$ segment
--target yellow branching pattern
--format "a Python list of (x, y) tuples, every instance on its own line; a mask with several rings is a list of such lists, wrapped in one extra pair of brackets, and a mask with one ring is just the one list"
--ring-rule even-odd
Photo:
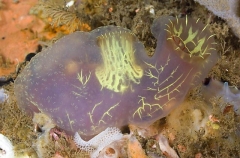
[(119, 105), (120, 102), (117, 103), (109, 107), (101, 116), (101, 117), (98, 122), (93, 120), (93, 116), (95, 111), (98, 112), (96, 108), (101, 108), (101, 104), (102, 106), (103, 104), (102, 105), (103, 101), (99, 101), (101, 102), (95, 104), (91, 111), (87, 113), (89, 117), (91, 124), (92, 122), (91, 128), (94, 132), (95, 128), (99, 127), (101, 123), (106, 124), (106, 121), (103, 120), (107, 118), (105, 117), (109, 117), (111, 118), (113, 117), (110, 112)]
[(71, 120), (69, 115), (67, 111), (65, 111), (66, 113), (67, 119), (68, 117), (69, 124), (71, 128), (72, 131), (73, 129), (72, 125), (75, 123), (74, 120)]
[(97, 107), (101, 104), (102, 104), (102, 101), (98, 103), (94, 105), (94, 106), (91, 112), (88, 112), (88, 114), (90, 118), (91, 123), (94, 124), (92, 116), (93, 116), (94, 111), (96, 108)]
[[(137, 110), (133, 113), (133, 117), (137, 114), (139, 118), (142, 118), (142, 113), (145, 112), (144, 116), (149, 116), (151, 117), (153, 113), (157, 112), (158, 110), (162, 110), (164, 106), (165, 106), (171, 101), (176, 100), (175, 96), (177, 96), (180, 92), (180, 88), (184, 82), (185, 82), (192, 70), (191, 68), (188, 73), (176, 74), (177, 70), (178, 70), (179, 66), (178, 66), (170, 72), (168, 76), (164, 76), (164, 80), (161, 80), (160, 76), (162, 72), (167, 71), (169, 71), (169, 69), (165, 69), (169, 64), (170, 59), (169, 55), (164, 66), (163, 65), (157, 66), (157, 63), (154, 65), (145, 62), (145, 64), (150, 68), (146, 70), (144, 75), (145, 75), (150, 78), (149, 79), (153, 80), (152, 85), (153, 86), (149, 86), (144, 90), (155, 92), (155, 95), (150, 99), (154, 102), (155, 99), (155, 103), (151, 103), (147, 102), (145, 97), (141, 96), (137, 96), (140, 98), (138, 102), (140, 105)], [(146, 109), (147, 107), (149, 112), (146, 113)], [(174, 78), (174, 81), (169, 79)]]
[(115, 92), (123, 92), (127, 89), (131, 87), (131, 83), (139, 84), (140, 80), (143, 75), (143, 71), (140, 66), (137, 65), (135, 61), (135, 49), (133, 43), (132, 34), (124, 32), (114, 32), (116, 33), (111, 33), (103, 35), (99, 37), (98, 38), (99, 46), (100, 46), (103, 63), (99, 66), (97, 67), (95, 72), (96, 76), (100, 83), (102, 87), (102, 88), (106, 88), (111, 90)]
[(119, 103), (117, 103), (109, 108), (106, 112), (104, 112), (100, 120), (99, 121), (99, 125), (101, 122), (105, 124), (107, 123), (104, 121), (104, 117), (107, 116), (112, 117), (112, 115), (110, 113), (111, 109), (112, 110), (119, 105), (120, 101)]
[[(142, 114), (145, 110), (145, 108), (149, 107), (150, 111), (152, 108), (152, 107), (156, 106), (159, 108), (157, 109), (162, 109), (162, 106), (159, 104), (150, 104), (146, 102), (145, 101), (146, 98), (141, 96), (137, 96), (140, 98), (138, 102), (138, 104), (142, 105), (133, 113), (133, 116), (134, 118), (137, 113), (138, 117), (142, 119)], [(152, 117), (151, 114), (152, 113), (149, 113), (146, 115)]]
[[(186, 19), (185, 22), (181, 21), (176, 17), (176, 21), (173, 21), (169, 20), (171, 24), (166, 24), (167, 28), (168, 29), (164, 29), (168, 32), (169, 35), (167, 39), (167, 40), (171, 40), (173, 42), (177, 45), (175, 49), (176, 50), (181, 50), (187, 53), (189, 53), (190, 57), (193, 56), (198, 56), (202, 58), (204, 58), (205, 55), (209, 55), (211, 51), (209, 50), (217, 50), (213, 47), (215, 43), (209, 43), (209, 39), (214, 37), (214, 34), (207, 33), (203, 32), (207, 29), (207, 24), (202, 30), (198, 30), (198, 28), (194, 27), (196, 29), (193, 29), (192, 25), (193, 24), (188, 22), (188, 19), (186, 15)], [(199, 23), (197, 19), (196, 24)], [(190, 47), (189, 45), (194, 45)]]
[(79, 80), (80, 84), (80, 86), (72, 85), (75, 87), (80, 91), (77, 92), (73, 91), (73, 94), (77, 96), (83, 96), (87, 93), (83, 90), (86, 88), (87, 84), (89, 81), (91, 76), (91, 72), (90, 71), (88, 75), (83, 75), (82, 68), (80, 72), (80, 73), (77, 74), (77, 79)]
[(86, 85), (89, 80), (91, 76), (91, 72), (90, 71), (88, 76), (83, 76), (82, 71), (82, 69), (80, 73), (78, 73), (77, 78), (83, 86), (87, 86)]

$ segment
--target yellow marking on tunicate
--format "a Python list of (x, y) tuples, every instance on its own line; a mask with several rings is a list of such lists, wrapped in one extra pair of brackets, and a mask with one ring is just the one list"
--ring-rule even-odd
[(185, 44), (185, 45), (190, 42), (194, 43), (194, 45), (196, 45), (193, 40), (197, 35), (198, 34), (198, 30), (197, 29), (194, 33), (192, 30), (192, 27), (190, 27), (188, 34), (188, 38), (182, 42)]
[(211, 49), (214, 50), (218, 50), (215, 48), (208, 48), (211, 50)]
[(199, 70), (195, 75), (194, 73), (194, 78), (200, 78), (200, 77), (202, 74)]
[(85, 86), (80, 86), (82, 87), (78, 86), (72, 85), (80, 91), (78, 92), (72, 91), (73, 94), (77, 96), (82, 96), (83, 98), (85, 94), (86, 96), (87, 92), (83, 90), (87, 87)]
[(66, 114), (71, 128), (71, 130), (73, 130), (72, 125), (73, 123), (74, 125), (74, 121), (70, 119), (69, 115), (66, 110)]
[(163, 104), (162, 103), (161, 108), (155, 108), (155, 110), (151, 111), (150, 115), (151, 114), (153, 114), (158, 111), (161, 110), (171, 102), (171, 101), (176, 99), (177, 98), (173, 97), (172, 98)]
[[(182, 79), (183, 75), (182, 73), (176, 80), (176, 81), (173, 82), (164, 88), (162, 89), (159, 89), (158, 90), (157, 94), (154, 95), (154, 99), (158, 100), (163, 97), (166, 96), (167, 96), (169, 101), (170, 97), (170, 93), (171, 94), (175, 91), (180, 92), (178, 88), (182, 86), (182, 85), (185, 81), (186, 79), (189, 75), (192, 70), (192, 68), (184, 78), (183, 77)], [(167, 90), (167, 93), (163, 95), (160, 95), (157, 97), (158, 94), (163, 91), (163, 89), (168, 89)], [(173, 86), (175, 86), (175, 88), (173, 90), (169, 91), (169, 88)], [(182, 80), (180, 83), (176, 84), (181, 78)]]
[[(158, 80), (158, 76), (155, 76), (153, 75), (151, 70), (149, 68), (147, 73), (146, 71), (146, 76), (148, 76), (151, 80), (153, 78), (157, 80)], [(155, 84), (159, 83), (157, 82), (153, 83)]]
[(186, 14), (186, 27), (188, 22), (187, 16)]
[(207, 28), (208, 24), (206, 25), (205, 26), (202, 30), (202, 32)]
[(38, 107), (38, 104), (35, 102), (34, 102), (28, 98), (26, 98), (27, 100), (37, 107)]
[(104, 112), (99, 122), (99, 125), (102, 121), (105, 125), (105, 121), (103, 120), (105, 116), (109, 115), (107, 116), (112, 117), (112, 115), (110, 113), (111, 110), (118, 106), (120, 102), (119, 102), (109, 108), (106, 112)]
[(208, 40), (212, 37), (213, 37), (217, 34), (213, 34), (211, 35), (206, 39)]
[(177, 31), (176, 27), (173, 28), (173, 31), (176, 36), (180, 36), (182, 34), (183, 28), (182, 23)]
[(92, 115), (93, 117), (92, 113), (88, 112), (87, 114), (89, 115), (90, 120), (92, 124), (94, 124), (93, 121)]
[(106, 112), (104, 112), (98, 122), (98, 125), (96, 126), (93, 119), (93, 116), (96, 109), (98, 107), (102, 104), (103, 101), (100, 102), (95, 104), (93, 108), (90, 112), (86, 113), (89, 115), (90, 122), (92, 123), (92, 127), (96, 127), (100, 125), (100, 123), (106, 124), (106, 121), (105, 123), (104, 118), (107, 116), (112, 117), (112, 115), (110, 113), (111, 109), (112, 110), (119, 105), (120, 102), (115, 104), (109, 108)]
[(174, 50), (179, 50), (181, 48), (179, 47), (178, 47)]
[(164, 24), (169, 28), (171, 27), (167, 24)]
[(102, 104), (103, 101), (100, 102), (94, 105), (93, 109), (92, 109), (91, 113), (93, 113), (96, 107), (97, 107), (101, 104)]
[(93, 126), (92, 124), (91, 129), (93, 131), (95, 131), (98, 126)]
[[(141, 120), (142, 118), (142, 112), (146, 110), (144, 109), (147, 107), (149, 107), (150, 111), (152, 108), (152, 107), (156, 106), (160, 108), (162, 108), (160, 104), (152, 104), (145, 102), (145, 100), (146, 98), (141, 96), (137, 96), (141, 99), (139, 99), (138, 104), (142, 104), (141, 105), (133, 114), (133, 117), (135, 117), (136, 113)], [(148, 114), (150, 115), (149, 112)]]
[[(161, 73), (162, 73), (164, 69), (169, 63), (170, 59), (170, 55), (168, 55), (168, 59), (167, 57), (165, 65), (162, 66), (162, 65), (158, 68), (155, 66), (158, 64), (153, 65), (149, 63), (145, 62), (144, 62), (149, 68), (149, 69), (145, 71), (145, 75), (149, 77), (151, 79), (157, 79), (155, 80), (157, 81), (153, 82), (154, 86), (158, 84), (159, 84), (159, 77)], [(152, 71), (156, 71), (158, 75), (156, 76), (154, 76)], [(149, 88), (148, 86), (147, 88)]]
[(206, 52), (207, 46), (204, 50), (202, 47), (205, 41), (205, 37), (203, 37), (203, 38), (199, 40), (197, 46), (195, 47), (194, 48), (191, 52), (190, 56), (191, 58), (191, 55), (195, 54), (199, 52), (199, 56), (203, 58), (203, 55), (207, 53)]
[(173, 28), (174, 26), (171, 20), (169, 18), (169, 20), (171, 24)]
[[(207, 25), (206, 24), (200, 32), (197, 30), (193, 30), (193, 28), (192, 26), (188, 26), (186, 25), (191, 25), (191, 22), (190, 24), (186, 15), (185, 23), (184, 25), (184, 22), (181, 23), (178, 18), (176, 18), (176, 22), (174, 22), (169, 19), (170, 25), (166, 24), (166, 26), (167, 26), (165, 30), (168, 32), (169, 36), (167, 39), (167, 40), (171, 40), (175, 43), (177, 47), (176, 46), (175, 50), (179, 50), (180, 49), (185, 52), (188, 53), (190, 57), (194, 56), (198, 56), (202, 58), (206, 57), (204, 56), (210, 54), (208, 50), (211, 50), (211, 44), (214, 44), (212, 43), (206, 43), (210, 38), (214, 37), (215, 34), (212, 34), (208, 36), (202, 37), (201, 38), (201, 39), (196, 42), (196, 38), (197, 40), (199, 35), (200, 34), (209, 26)], [(186, 28), (189, 27), (186, 38), (184, 39), (181, 37), (184, 32), (183, 28)], [(194, 47), (190, 48), (186, 45), (189, 43), (193, 43)], [(195, 22), (198, 23), (199, 19)]]
[(131, 92), (135, 92), (135, 90), (134, 90), (132, 85), (130, 85), (130, 90)]
[(196, 25), (200, 19), (199, 17), (196, 21)]
[[(154, 99), (157, 100), (158, 100), (165, 96), (168, 96), (168, 100), (170, 98), (169, 95), (174, 91), (178, 91), (179, 92), (178, 88), (177, 90), (176, 88), (169, 92), (169, 88), (175, 85), (175, 83), (176, 83), (182, 78), (183, 74), (181, 74), (176, 80), (167, 86), (163, 88), (160, 89), (159, 87), (158, 90), (156, 94), (154, 95)], [(166, 90), (168, 92), (163, 95), (159, 95), (159, 93), (160, 93), (164, 91)], [(171, 74), (170, 76), (172, 77)], [(158, 94), (159, 96), (156, 95)]]
[(94, 124), (93, 119), (92, 117), (95, 110), (100, 104), (102, 104), (103, 101), (100, 102), (95, 104), (92, 110), (92, 111), (87, 113), (89, 116), (89, 118), (92, 124)]
[[(82, 91), (81, 94), (74, 91), (72, 91), (73, 94), (77, 96), (82, 96), (83, 97), (84, 96)], [(81, 91), (82, 89), (81, 88), (74, 85), (72, 85)], [(88, 93), (83, 93), (86, 94)]]
[(163, 29), (169, 33), (171, 33), (169, 30), (165, 29)]
[(80, 73), (77, 74), (77, 78), (80, 82), (81, 84), (85, 86), (88, 82), (89, 81), (91, 76), (91, 72), (90, 71), (87, 77), (87, 75), (85, 76), (83, 75), (82, 70), (82, 68), (80, 72)]
[[(142, 114), (146, 109), (148, 106), (149, 110), (149, 112), (145, 115), (151, 116), (155, 112), (161, 109), (171, 101), (176, 99), (175, 97), (180, 91), (179, 89), (186, 80), (190, 74), (193, 69), (193, 68), (186, 74), (179, 74), (175, 80), (170, 83), (168, 83), (170, 78), (173, 78), (176, 73), (178, 70), (179, 66), (178, 66), (174, 69), (172, 71), (164, 80), (160, 82), (159, 79), (160, 74), (162, 73), (169, 63), (167, 63), (171, 60), (169, 56), (168, 59), (164, 66), (160, 65), (158, 69), (157, 66), (157, 62), (155, 65), (145, 62), (145, 64), (150, 68), (146, 71), (145, 75), (149, 77), (149, 79), (151, 79), (156, 80), (152, 82), (153, 86), (148, 86), (145, 90), (155, 91), (156, 92), (152, 99), (157, 100), (159, 100), (164, 97), (168, 97), (167, 98), (166, 102), (161, 104), (151, 104), (147, 102), (146, 103), (146, 98), (143, 96), (137, 96), (141, 98), (140, 99), (137, 103), (142, 105), (133, 113), (133, 117), (137, 114), (141, 120), (142, 118)], [(155, 105), (159, 108), (155, 108), (152, 112), (152, 109)], [(167, 83), (167, 85), (163, 87), (161, 87), (166, 83)]]
[(80, 73), (77, 74), (77, 79), (79, 80), (80, 84), (80, 86), (72, 85), (75, 87), (80, 91), (78, 92), (72, 91), (73, 94), (77, 96), (82, 96), (82, 97), (87, 94), (87, 92), (83, 90), (86, 88), (87, 84), (89, 81), (91, 76), (91, 72), (90, 71), (88, 75), (83, 75), (82, 68), (80, 72)]
[(110, 33), (98, 37), (98, 43), (100, 47), (102, 59), (102, 64), (96, 68), (95, 74), (98, 80), (102, 87), (102, 88), (106, 88), (115, 92), (124, 92), (130, 87), (132, 83), (139, 84), (140, 80), (143, 75), (143, 71), (141, 67), (136, 64), (135, 57), (135, 52), (133, 35), (127, 32), (118, 32), (114, 33)]
[(164, 66), (161, 65), (160, 68), (162, 72), (165, 66), (166, 67), (169, 63), (170, 59), (170, 55), (168, 55), (168, 57)]
[(173, 76), (177, 70), (179, 66), (177, 66), (165, 80), (158, 85), (159, 86), (160, 86), (166, 82), (171, 78), (173, 78)]
[(147, 87), (146, 91), (147, 90), (152, 91), (157, 91), (157, 89), (155, 88)]
[(103, 120), (99, 120), (99, 125), (101, 123), (105, 124), (107, 123)]

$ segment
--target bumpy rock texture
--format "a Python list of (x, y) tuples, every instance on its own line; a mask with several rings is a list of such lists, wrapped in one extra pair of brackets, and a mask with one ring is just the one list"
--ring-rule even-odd
[(130, 123), (142, 126), (148, 125), (161, 118), (169, 114), (169, 112), (181, 103), (190, 87), (203, 79), (217, 60), (216, 53), (214, 46), (214, 39), (207, 27), (198, 21), (186, 18), (180, 19), (169, 17), (162, 17), (154, 21), (152, 28), (152, 32), (158, 41), (155, 53), (152, 57), (147, 56), (144, 47), (132, 33), (128, 30), (123, 28), (111, 26), (103, 27), (89, 32), (76, 32), (66, 36), (59, 40), (52, 46), (37, 55), (31, 61), (17, 78), (15, 82), (15, 93), (19, 106), (26, 111), (31, 113), (40, 111), (50, 116), (59, 127), (71, 133), (78, 131), (81, 136), (92, 136), (104, 130), (108, 127), (121, 127)]
[(211, 11), (216, 15), (226, 20), (228, 24), (232, 29), (235, 35), (239, 38), (240, 38), (240, 19), (239, 15), (237, 15), (239, 4), (239, 0), (218, 0), (220, 1), (212, 0), (194, 0), (196, 1), (202, 5), (204, 5), (207, 9)]

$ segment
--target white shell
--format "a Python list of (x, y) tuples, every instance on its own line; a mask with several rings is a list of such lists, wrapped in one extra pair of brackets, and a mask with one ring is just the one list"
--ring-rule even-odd
[(13, 147), (11, 142), (8, 138), (1, 134), (0, 135), (0, 150), (1, 148), (0, 153), (0, 158), (14, 158), (14, 152)]
[(0, 103), (3, 103), (6, 99), (7, 101), (8, 95), (6, 93), (6, 91), (2, 88), (0, 88)]
[(74, 5), (74, 0), (69, 1), (66, 5), (66, 7), (70, 7)]

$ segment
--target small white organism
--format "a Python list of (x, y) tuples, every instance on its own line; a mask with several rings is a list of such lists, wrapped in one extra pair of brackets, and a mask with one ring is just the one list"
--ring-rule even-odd
[(91, 158), (97, 158), (98, 155), (101, 150), (106, 146), (110, 144), (115, 141), (120, 140), (123, 136), (123, 135), (119, 129), (115, 127), (110, 127), (108, 128), (90, 140), (88, 141), (84, 141), (77, 132), (76, 135), (75, 133), (74, 140), (75, 142), (78, 147), (79, 148), (87, 152), (91, 155)]
[(168, 140), (164, 135), (160, 133), (157, 137), (157, 140), (159, 143), (160, 148), (162, 152), (167, 154), (169, 156), (167, 157), (175, 158), (179, 158), (179, 157), (176, 152), (172, 147), (170, 147)]
[(3, 103), (6, 99), (7, 101), (8, 96), (6, 92), (3, 88), (0, 88), (0, 103)]
[(0, 158), (14, 158), (14, 152), (13, 147), (11, 142), (8, 138), (1, 134), (0, 135)]
[(66, 5), (67, 8), (68, 6), (68, 8), (74, 5), (75, 1), (74, 3), (74, 0), (69, 1)]

